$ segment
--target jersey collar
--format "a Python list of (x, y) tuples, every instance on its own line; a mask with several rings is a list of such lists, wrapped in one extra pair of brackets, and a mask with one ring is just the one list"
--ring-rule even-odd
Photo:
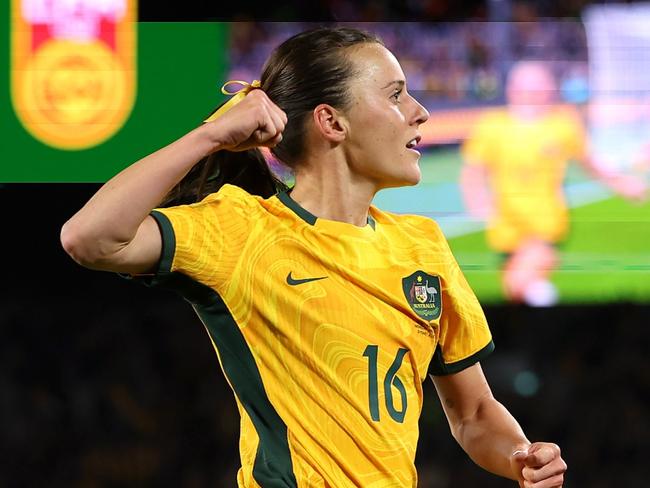
[[(339, 225), (355, 227), (358, 229), (364, 229), (364, 227), (358, 227), (351, 224), (323, 219), (320, 219), (301, 206), (289, 196), (290, 189), (277, 193), (278, 199), (287, 207), (308, 224), (314, 226), (323, 224), (331, 222)], [(370, 214), (368, 214), (367, 223), (367, 227), (374, 231), (376, 226), (376, 222)]]

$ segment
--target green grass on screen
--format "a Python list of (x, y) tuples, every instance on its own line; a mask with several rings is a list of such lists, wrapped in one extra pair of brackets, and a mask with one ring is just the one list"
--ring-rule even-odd
[[(561, 264), (551, 277), (558, 289), (561, 303), (609, 302), (613, 301), (650, 302), (650, 202), (636, 203), (612, 195), (600, 184), (587, 177), (579, 165), (572, 164), (565, 180), (571, 206), (571, 232), (561, 247)], [(482, 303), (498, 303), (504, 301), (499, 278), (500, 257), (487, 247), (484, 230), (462, 222), (463, 204), (457, 184), (461, 163), (457, 149), (444, 149), (423, 155), (421, 162), (423, 177), (420, 184), (412, 188), (389, 190), (380, 193), (374, 202), (382, 209), (404, 213), (419, 213), (432, 217), (440, 223), (448, 237), (450, 245), (469, 282)]]

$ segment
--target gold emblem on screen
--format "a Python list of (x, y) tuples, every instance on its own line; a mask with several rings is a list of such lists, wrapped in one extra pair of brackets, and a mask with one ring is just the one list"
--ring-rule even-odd
[(113, 135), (122, 127), (132, 109), (135, 97), (135, 0), (107, 0), (99, 4), (90, 0), (79, 1), (74, 12), (65, 12), (66, 3), (61, 1), (44, 2), (40, 0), (13, 0), (12, 17), (12, 102), (19, 119), (28, 132), (47, 145), (62, 149), (85, 149), (100, 144)]

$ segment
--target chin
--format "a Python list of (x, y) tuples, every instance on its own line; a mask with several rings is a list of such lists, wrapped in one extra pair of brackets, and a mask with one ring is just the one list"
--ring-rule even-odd
[(419, 160), (415, 161), (402, 162), (402, 164), (389, 167), (389, 171), (383, 172), (378, 180), (378, 189), (404, 187), (417, 185), (420, 181), (422, 176), (419, 164)]
[(382, 187), (385, 188), (395, 188), (400, 187), (415, 186), (420, 182), (421, 178), (421, 174), (418, 167), (418, 171), (415, 171), (410, 174), (403, 174), (395, 177), (385, 183)]
[(418, 185), (421, 179), (419, 176), (416, 178), (414, 178), (405, 182), (402, 186), (413, 186)]
[(420, 167), (416, 164), (409, 173), (404, 175), (404, 182), (401, 186), (412, 186), (416, 185), (420, 182), (422, 177)]

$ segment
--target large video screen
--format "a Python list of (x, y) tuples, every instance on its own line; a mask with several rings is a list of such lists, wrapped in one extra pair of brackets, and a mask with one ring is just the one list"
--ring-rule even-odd
[[(612, 301), (644, 302), (650, 300), (650, 206), (647, 189), (650, 166), (650, 33), (642, 26), (650, 24), (650, 11), (647, 7), (599, 6), (587, 10), (581, 20), (547, 20), (523, 23), (456, 22), (447, 24), (391, 23), (346, 24), (376, 33), (399, 60), (406, 75), (409, 91), (431, 112), (428, 121), (421, 127), (423, 152), (421, 157), (422, 181), (415, 187), (382, 190), (373, 203), (385, 211), (426, 215), (439, 222), (460, 265), (482, 303), (524, 303), (531, 306)], [(229, 79), (246, 80), (260, 79), (261, 67), (275, 45), (294, 34), (316, 25), (296, 23), (236, 23), (231, 26)], [(292, 178), (281, 164), (272, 160), (272, 166), (281, 176)]]
[(0, 147), (0, 183), (103, 182), (137, 160), (167, 144), (197, 126), (223, 98), (217, 85), (225, 77), (228, 24), (215, 22), (137, 22), (137, 0), (111, 0), (76, 2), (64, 0), (10, 0), (0, 10), (0, 30), (7, 40), (0, 48), (0, 119), (2, 123), (2, 143)]

